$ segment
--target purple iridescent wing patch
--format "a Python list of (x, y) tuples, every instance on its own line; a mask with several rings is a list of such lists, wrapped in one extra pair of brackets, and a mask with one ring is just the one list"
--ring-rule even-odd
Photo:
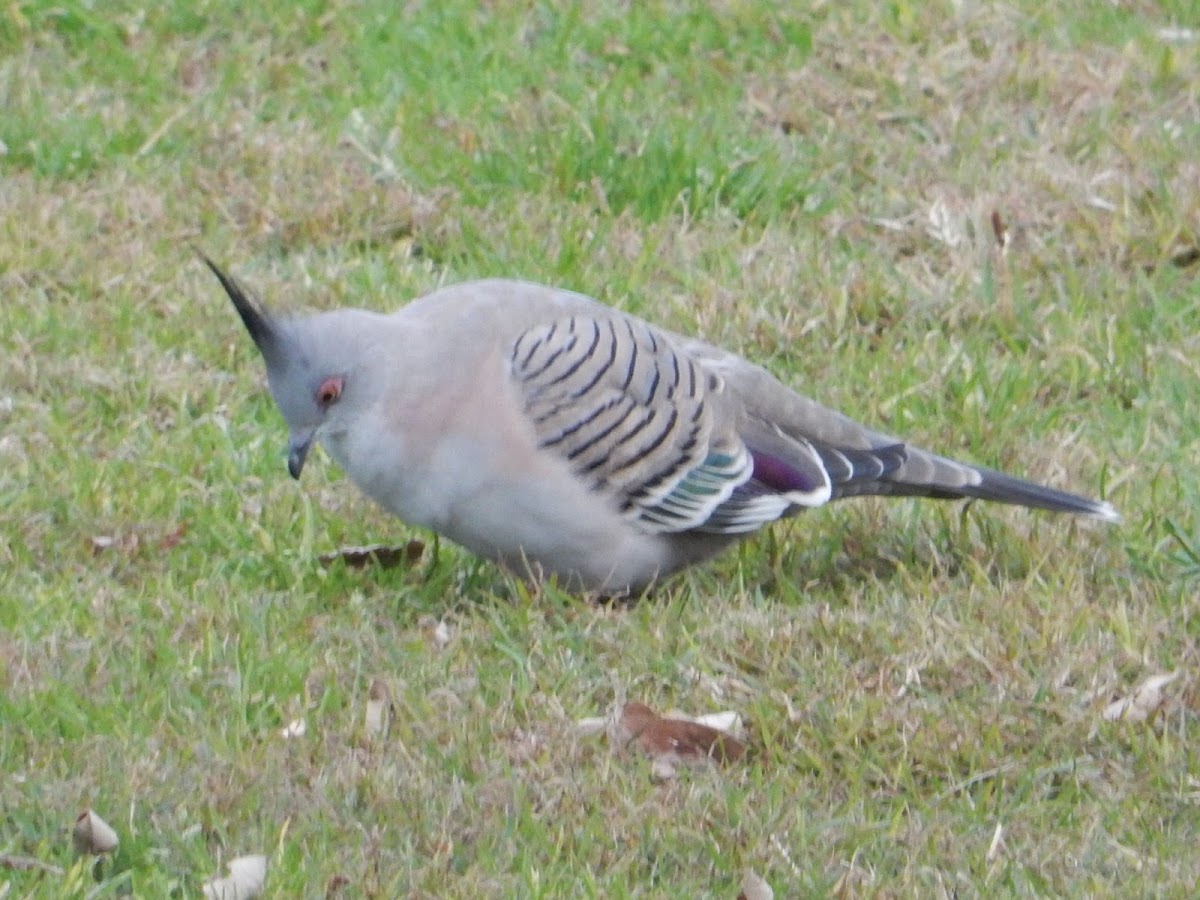
[(751, 449), (750, 451), (753, 463), (753, 480), (779, 493), (799, 492), (808, 493), (819, 490), (825, 482), (814, 477), (815, 473), (806, 475), (779, 459), (767, 454)]

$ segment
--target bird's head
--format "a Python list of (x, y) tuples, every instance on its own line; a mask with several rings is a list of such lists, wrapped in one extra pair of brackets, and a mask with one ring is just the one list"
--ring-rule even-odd
[(355, 409), (365, 404), (364, 349), (361, 345), (365, 330), (354, 320), (355, 312), (346, 310), (295, 318), (277, 318), (246, 292), (238, 282), (201, 253), (202, 258), (221, 283), (265, 361), (270, 391), (289, 428), (288, 469), (293, 478), (299, 478), (313, 441), (339, 437), (347, 431)]

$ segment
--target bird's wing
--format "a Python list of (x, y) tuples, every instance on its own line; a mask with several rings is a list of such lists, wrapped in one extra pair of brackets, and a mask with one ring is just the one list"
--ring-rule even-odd
[[(738, 432), (739, 415), (721, 377), (683, 349), (667, 334), (620, 312), (597, 310), (554, 319), (527, 329), (512, 343), (509, 366), (542, 450), (559, 455), (595, 491), (606, 494), (632, 523), (648, 533), (699, 531), (733, 534), (752, 531), (797, 506), (817, 506), (831, 497), (830, 476), (817, 448), (787, 438), (787, 459), (759, 458)], [(770, 478), (763, 480), (763, 465), (776, 464)]]

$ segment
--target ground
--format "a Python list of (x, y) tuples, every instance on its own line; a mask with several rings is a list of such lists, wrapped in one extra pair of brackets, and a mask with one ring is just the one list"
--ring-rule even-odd
[[(1191, 2), (589, 3), (347, 2), (16, 2), (0, 11), (0, 526), (0, 897), (191, 896), (233, 856), (267, 855), (266, 897), (735, 897), (748, 870), (785, 896), (1191, 896), (1200, 877), (1199, 629), (1200, 503), (1200, 18)], [(284, 471), (285, 434), (253, 346), (193, 247), (202, 248), (279, 308), (393, 307), (442, 283), (485, 275), (524, 277), (569, 287), (743, 353), (812, 397), (930, 448), (1114, 502), (1125, 518), (1116, 526), (1007, 508), (928, 501), (847, 501), (795, 518), (631, 606), (601, 606), (547, 587), (532, 588), (370, 507), (320, 453), (297, 484)], [(575, 727), (629, 699), (694, 714), (734, 710), (746, 721), (752, 752), (746, 760), (652, 779), (652, 761)], [(71, 824), (89, 807), (113, 826), (121, 844), (97, 865), (72, 851)], [(320, 553), (375, 541), (412, 547), (395, 568), (322, 565)], [(1103, 710), (1153, 676), (1177, 673), (1153, 714), (1106, 721)]]

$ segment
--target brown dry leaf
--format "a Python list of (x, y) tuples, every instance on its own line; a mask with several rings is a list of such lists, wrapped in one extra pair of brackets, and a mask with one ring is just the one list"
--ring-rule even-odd
[(187, 531), (187, 522), (180, 522), (159, 540), (159, 545), (161, 549), (168, 550), (173, 549), (181, 543)]
[(376, 679), (372, 682), (368, 695), (365, 716), (365, 724), (367, 732), (372, 736), (385, 736), (390, 726), (392, 707), (389, 692), (385, 683), (380, 679)]
[(1010, 233), (999, 211), (993, 210), (990, 218), (993, 235), (996, 241), (998, 249), (1003, 253), (1007, 251), (1010, 243)]
[(392, 568), (404, 563), (411, 565), (419, 561), (423, 554), (425, 545), (422, 541), (414, 539), (401, 546), (388, 546), (380, 544), (341, 548), (332, 552), (320, 554), (318, 558), (320, 563), (327, 567), (340, 559), (350, 568), (363, 568), (368, 565), (373, 564), (385, 569)]
[(1177, 679), (1182, 672), (1177, 671), (1166, 675), (1152, 676), (1139, 685), (1132, 694), (1111, 703), (1102, 713), (1103, 720), (1111, 722), (1122, 720), (1133, 722), (1142, 722), (1152, 719), (1164, 700), (1162, 689)]
[(644, 703), (632, 702), (625, 705), (616, 724), (616, 737), (624, 745), (633, 744), (655, 761), (654, 777), (665, 779), (673, 777), (676, 763), (712, 760), (723, 763), (736, 762), (746, 753), (746, 745), (727, 732), (687, 718), (660, 716)]
[(738, 900), (773, 900), (774, 892), (768, 882), (755, 872), (747, 870), (744, 874), (741, 886), (741, 891), (738, 896)]
[(115, 830), (91, 809), (87, 809), (76, 818), (72, 831), (73, 842), (77, 852), (82, 855), (98, 855), (112, 852), (118, 847), (119, 839)]
[(211, 879), (203, 887), (203, 894), (206, 900), (250, 900), (260, 895), (264, 887), (267, 864), (266, 857), (261, 855), (248, 855), (233, 859), (227, 863), (228, 876)]

